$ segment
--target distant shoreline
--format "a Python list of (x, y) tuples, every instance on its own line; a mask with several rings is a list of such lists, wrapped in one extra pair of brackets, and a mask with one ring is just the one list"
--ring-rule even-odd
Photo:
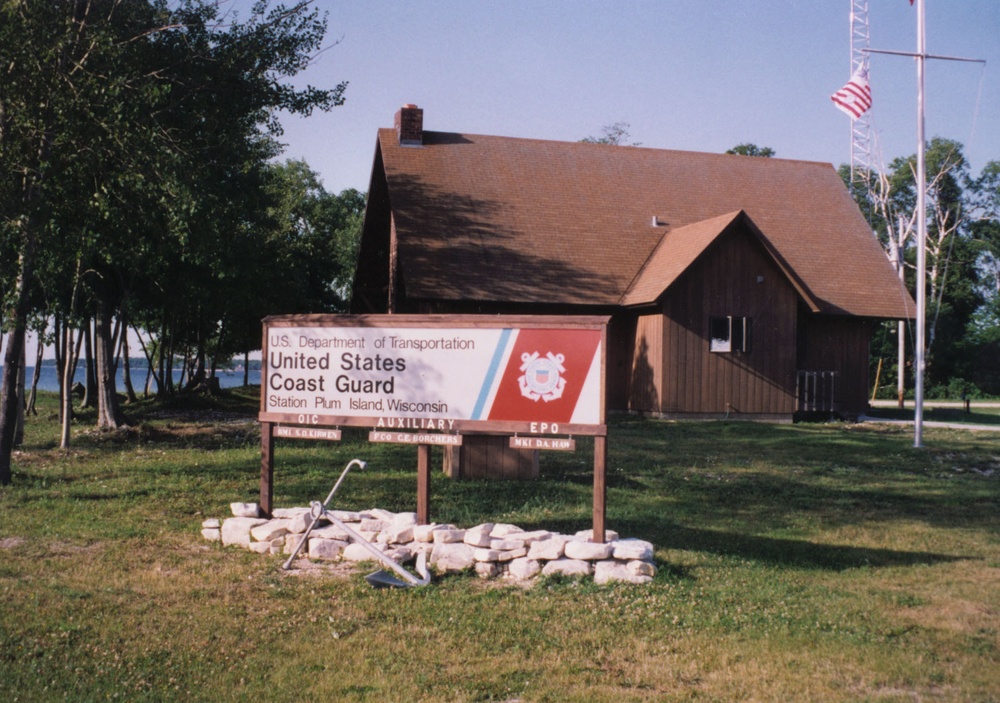
[[(38, 390), (58, 392), (60, 385), (54, 360), (43, 360), (40, 370)], [(215, 376), (219, 379), (220, 387), (227, 388), (243, 386), (244, 374), (243, 368), (216, 369)], [(133, 361), (130, 365), (131, 378), (134, 388), (138, 391), (145, 386), (148, 372), (148, 367), (144, 359), (137, 363)], [(249, 385), (260, 385), (260, 364), (252, 361), (247, 375)], [(79, 362), (74, 375), (74, 383), (85, 381), (86, 367), (85, 363)], [(124, 389), (123, 368), (119, 365), (116, 376), (117, 389)], [(34, 366), (27, 366), (25, 370), (25, 381), (30, 387), (34, 372)], [(173, 368), (172, 375), (175, 383), (180, 381), (183, 369)]]

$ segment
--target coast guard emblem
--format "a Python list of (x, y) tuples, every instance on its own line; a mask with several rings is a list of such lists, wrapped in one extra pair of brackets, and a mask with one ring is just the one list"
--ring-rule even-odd
[(563, 394), (566, 382), (561, 374), (566, 372), (562, 362), (566, 359), (564, 355), (548, 353), (544, 358), (537, 351), (531, 354), (525, 353), (521, 356), (522, 364), (520, 368), (522, 375), (518, 378), (521, 394), (534, 401), (543, 400), (547, 402), (560, 398)]

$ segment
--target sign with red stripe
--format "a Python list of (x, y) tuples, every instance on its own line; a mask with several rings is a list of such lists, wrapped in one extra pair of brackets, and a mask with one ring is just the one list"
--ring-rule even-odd
[(260, 421), (306, 425), (361, 425), (382, 431), (457, 432), (478, 430), (546, 434), (566, 433), (599, 434), (604, 432), (604, 370), (606, 318), (571, 316), (429, 316), (407, 315), (352, 316), (323, 315), (319, 316), (284, 316), (265, 320)]

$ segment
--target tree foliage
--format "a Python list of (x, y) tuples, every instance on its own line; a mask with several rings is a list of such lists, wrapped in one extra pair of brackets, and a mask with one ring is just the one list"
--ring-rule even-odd
[[(280, 113), (308, 114), (342, 104), (346, 83), (327, 88), (295, 85), (288, 80), (306, 67), (322, 46), (327, 21), (307, 1), (273, 7), (263, 0), (248, 7), (210, 0), (6, 0), (0, 4), (0, 281), (3, 294), (2, 321), (8, 331), (0, 403), (0, 482), (10, 481), (11, 419), (19, 401), (15, 381), (29, 321), (56, 315), (64, 331), (93, 321), (98, 365), (100, 425), (113, 428), (122, 421), (114, 381), (115, 347), (125, 325), (137, 323), (155, 334), (162, 359), (175, 352), (197, 359), (203, 370), (206, 354), (235, 348), (225, 340), (225, 321), (267, 308), (265, 302), (249, 307), (245, 298), (262, 298), (261, 279), (292, 278), (274, 247), (275, 174), (270, 162), (280, 151)], [(303, 213), (301, 222), (318, 219), (311, 236), (314, 248), (308, 261), (313, 287), (341, 290), (343, 258), (351, 255), (336, 248), (350, 237), (333, 232), (329, 246), (317, 245), (332, 214)], [(316, 294), (303, 304), (335, 309), (336, 294)], [(68, 340), (59, 357), (71, 359)]]
[[(1000, 394), (1000, 376), (993, 370), (995, 363), (984, 364), (984, 351), (998, 335), (998, 263), (1000, 256), (1000, 167), (995, 161), (987, 165), (978, 177), (972, 176), (960, 142), (936, 137), (929, 142), (925, 150), (926, 212), (927, 231), (926, 246), (927, 349), (926, 383), (932, 392)], [(849, 168), (842, 165), (840, 172), (876, 235), (892, 258), (894, 247), (902, 253), (907, 285), (915, 298), (916, 223), (916, 155), (894, 159), (884, 174), (860, 174), (852, 181)], [(893, 358), (898, 343), (885, 329), (873, 342), (874, 355)]]
[(626, 122), (616, 122), (612, 124), (603, 126), (599, 137), (589, 136), (582, 139), (581, 142), (588, 143), (624, 146), (641, 146), (641, 142), (631, 142), (630, 124)]
[(751, 156), (770, 158), (775, 156), (774, 150), (769, 147), (759, 147), (753, 143), (742, 143), (726, 151), (725, 154)]

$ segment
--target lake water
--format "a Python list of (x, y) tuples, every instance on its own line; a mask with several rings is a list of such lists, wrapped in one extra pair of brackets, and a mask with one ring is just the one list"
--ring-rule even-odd
[[(56, 366), (42, 365), (38, 386), (39, 390), (58, 392), (59, 386)], [(221, 387), (225, 388), (242, 386), (244, 378), (244, 371), (217, 370), (215, 375), (219, 378)], [(147, 376), (147, 367), (132, 365), (130, 370), (133, 387), (137, 393), (142, 393)], [(260, 370), (251, 369), (248, 378), (250, 385), (260, 385)], [(81, 363), (77, 367), (74, 382), (85, 382), (85, 365)], [(119, 365), (117, 376), (117, 389), (120, 393), (124, 391), (123, 371)], [(34, 367), (28, 366), (26, 370), (26, 384), (30, 386), (34, 371)], [(179, 381), (181, 376), (181, 369), (174, 369), (173, 376), (175, 383)], [(155, 391), (155, 381), (151, 389)]]

